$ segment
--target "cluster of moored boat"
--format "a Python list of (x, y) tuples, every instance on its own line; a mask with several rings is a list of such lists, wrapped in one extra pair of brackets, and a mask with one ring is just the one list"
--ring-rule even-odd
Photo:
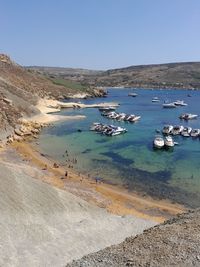
[(100, 114), (103, 116), (105, 116), (111, 119), (114, 119), (120, 121), (134, 122), (138, 121), (141, 117), (142, 116), (138, 116), (133, 114), (120, 113), (113, 111), (108, 111), (110, 112), (104, 111)]
[(164, 139), (162, 136), (158, 135), (159, 136), (156, 136), (153, 142), (153, 144), (155, 148), (160, 148), (158, 149), (166, 147), (167, 148), (173, 147), (178, 143), (174, 142), (174, 141), (172, 137), (170, 136), (166, 136)]
[(181, 125), (171, 126), (173, 125), (165, 125), (163, 128), (162, 133), (165, 135), (172, 135), (176, 136), (177, 135), (181, 135), (185, 137), (200, 137), (200, 129), (193, 129), (190, 127), (185, 127)]
[(90, 128), (91, 131), (95, 131), (95, 132), (103, 134), (109, 136), (114, 136), (122, 134), (127, 132), (127, 129), (125, 128), (113, 125), (108, 125), (97, 122), (95, 123), (93, 123), (93, 124)]

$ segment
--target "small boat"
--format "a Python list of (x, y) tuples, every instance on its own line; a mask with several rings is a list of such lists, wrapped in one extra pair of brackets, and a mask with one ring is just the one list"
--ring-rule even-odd
[(181, 133), (184, 129), (185, 128), (181, 125), (182, 126), (177, 125), (173, 127), (172, 132), (171, 130), (172, 135), (177, 135), (181, 134)]
[(102, 124), (98, 122), (94, 122), (92, 126), (90, 128), (91, 131), (95, 131), (97, 127), (102, 125)]
[(141, 117), (141, 116), (132, 115), (129, 119), (128, 121), (130, 122), (134, 122), (138, 121)]
[(172, 137), (170, 136), (166, 136), (164, 142), (166, 147), (174, 147), (174, 142)]
[(129, 120), (131, 116), (130, 114), (127, 114), (124, 119), (124, 121), (129, 121)]
[(106, 107), (101, 107), (100, 106), (99, 111), (112, 111), (116, 110), (116, 107), (110, 106)]
[(126, 128), (124, 128), (112, 125), (109, 125), (107, 129), (102, 133), (109, 136), (114, 136), (122, 134), (126, 132), (127, 132)]
[(186, 104), (183, 100), (178, 100), (173, 103), (177, 106), (187, 106), (187, 102)]
[(93, 123), (93, 124), (90, 128), (90, 130), (95, 131), (98, 133), (99, 133), (109, 136), (113, 136), (121, 134), (127, 132), (126, 128), (124, 128), (112, 125), (105, 125), (101, 123)]
[(152, 100), (152, 102), (159, 102), (160, 101), (158, 97), (153, 97)]
[(158, 135), (159, 136), (156, 136), (153, 142), (153, 144), (155, 148), (159, 148), (159, 149), (164, 147), (165, 143), (164, 142), (164, 138), (163, 140), (162, 136)]
[(188, 97), (192, 97), (189, 93), (187, 96)]
[(192, 128), (190, 127), (185, 127), (181, 133), (182, 136), (186, 137), (190, 137), (190, 132), (191, 134)]
[(129, 93), (128, 96), (135, 97), (139, 95), (136, 93)]
[(196, 114), (187, 113), (180, 115), (179, 119), (180, 118), (181, 119), (188, 120), (195, 119), (199, 116)]
[(196, 137), (200, 136), (200, 129), (193, 129), (190, 134), (192, 138), (193, 137)]
[(162, 133), (165, 134), (171, 134), (172, 130), (173, 130), (173, 126), (171, 125), (165, 125), (163, 128)]
[(125, 120), (123, 119), (127, 116), (126, 115), (125, 113), (120, 113), (119, 112), (118, 117), (115, 118), (118, 120)]
[(165, 103), (163, 104), (163, 108), (176, 108), (177, 107), (174, 103), (174, 102), (170, 103)]

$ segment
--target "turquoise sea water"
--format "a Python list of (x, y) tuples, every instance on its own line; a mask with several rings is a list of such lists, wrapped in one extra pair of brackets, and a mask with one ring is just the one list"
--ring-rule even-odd
[[(134, 124), (126, 122), (119, 122), (102, 117), (97, 109), (63, 110), (61, 115), (67, 115), (72, 114), (76, 115), (81, 114), (86, 115), (86, 119), (72, 121), (56, 124), (55, 127), (44, 129), (39, 139), (41, 153), (42, 152), (63, 163), (68, 159), (77, 158), (77, 164), (73, 166), (79, 171), (86, 174), (90, 173), (94, 177), (99, 176), (108, 181), (114, 183), (121, 183), (131, 190), (141, 191), (142, 192), (158, 198), (169, 198), (175, 201), (194, 207), (199, 206), (200, 202), (200, 139), (184, 138), (180, 136), (174, 138), (180, 144), (172, 150), (153, 150), (152, 143), (154, 138), (156, 129), (161, 129), (166, 124), (177, 124), (188, 125), (194, 128), (200, 128), (200, 119), (194, 120), (188, 122), (180, 121), (178, 117), (181, 113), (188, 112), (200, 115), (200, 91), (176, 90), (158, 90), (108, 89), (109, 95), (106, 99), (102, 98), (83, 100), (86, 103), (108, 102), (112, 101), (120, 103), (119, 112), (132, 113), (137, 114), (142, 116), (140, 121)], [(120, 125), (127, 128), (128, 132), (123, 135), (112, 137), (103, 136), (94, 132), (89, 131), (89, 127), (94, 122), (100, 122), (111, 124)], [(186, 107), (179, 107), (175, 109), (166, 109), (162, 108), (162, 104), (165, 100), (174, 101), (178, 99), (183, 100), (189, 105)], [(152, 103), (152, 97), (158, 96), (161, 101), (158, 103)], [(134, 98), (128, 96), (128, 92), (137, 92), (138, 96)], [(65, 155), (67, 149), (69, 156)], [(193, 97), (187, 97), (188, 93)], [(83, 132), (77, 132), (79, 128)]]

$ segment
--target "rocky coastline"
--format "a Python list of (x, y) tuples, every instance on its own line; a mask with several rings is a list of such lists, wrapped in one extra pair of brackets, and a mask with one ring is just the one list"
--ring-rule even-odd
[[(184, 263), (198, 266), (200, 257), (199, 252), (199, 211), (189, 213), (168, 221), (164, 224), (153, 228), (143, 233), (143, 231), (185, 210), (182, 206), (160, 200), (159, 202), (150, 198), (144, 198), (136, 194), (131, 194), (124, 189), (105, 184), (97, 184), (92, 180), (69, 169), (66, 177), (66, 168), (56, 165), (34, 148), (30, 146), (29, 141), (37, 138), (43, 128), (49, 126), (56, 121), (75, 119), (84, 119), (82, 116), (73, 117), (54, 114), (64, 108), (74, 108), (75, 102), (65, 103), (57, 100), (65, 98), (81, 98), (107, 95), (103, 89), (94, 89), (92, 94), (78, 92), (53, 84), (47, 79), (39, 74), (32, 73), (15, 63), (6, 55), (0, 55), (0, 120), (1, 124), (0, 137), (0, 165), (1, 169), (0, 182), (0, 209), (1, 213), (0, 224), (0, 266), (63, 266), (68, 263), (73, 266), (157, 266), (161, 262), (162, 267), (175, 263), (180, 264)], [(117, 105), (117, 103), (103, 103), (96, 105), (86, 105), (78, 103), (79, 108), (86, 108), (110, 105)], [(106, 247), (120, 243), (129, 236), (121, 245), (102, 250)], [(160, 211), (160, 216), (153, 216), (152, 210)], [(69, 263), (89, 254), (84, 259)], [(178, 245), (182, 241), (181, 252)], [(180, 252), (177, 257), (176, 250)], [(169, 252), (171, 256), (167, 258)]]

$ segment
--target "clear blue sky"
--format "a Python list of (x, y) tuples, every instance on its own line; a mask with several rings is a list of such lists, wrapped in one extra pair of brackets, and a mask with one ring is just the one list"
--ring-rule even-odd
[(200, 0), (0, 0), (0, 51), (9, 54), (14, 60), (23, 65), (41, 65), (75, 67), (80, 67), (94, 69), (104, 69), (122, 67), (131, 65), (186, 61), (200, 61)]

